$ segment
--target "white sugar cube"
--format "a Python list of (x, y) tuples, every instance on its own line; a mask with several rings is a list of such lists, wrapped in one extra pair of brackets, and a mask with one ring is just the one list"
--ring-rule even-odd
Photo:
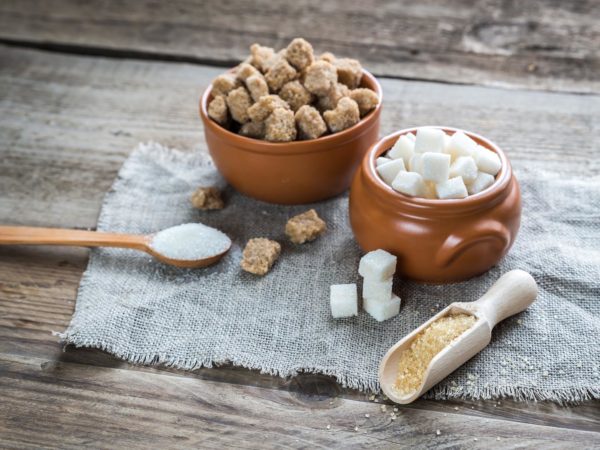
[(409, 138), (405, 135), (401, 135), (392, 148), (388, 152), (387, 157), (394, 159), (403, 159), (405, 166), (408, 166), (410, 159), (414, 152), (414, 141)]
[(449, 151), (450, 141), (451, 137), (448, 134), (444, 133), (444, 143), (443, 152), (446, 153), (450, 153)]
[(369, 278), (365, 278), (363, 284), (363, 288), (362, 295), (363, 299), (367, 298), (376, 301), (389, 301), (392, 296), (392, 292), (393, 278), (391, 277), (383, 281), (377, 281)]
[(460, 156), (451, 164), (449, 173), (449, 177), (452, 178), (460, 176), (466, 184), (473, 182), (477, 178), (478, 169), (476, 164), (473, 158), (469, 156)]
[(474, 158), (478, 168), (480, 171), (485, 172), (492, 175), (496, 175), (500, 171), (501, 167), (501, 161), (498, 155), (494, 152), (482, 146), (478, 146), (474, 154)]
[(416, 139), (416, 135), (411, 132), (410, 132), (405, 135), (407, 137), (414, 142)]
[(453, 160), (461, 156), (472, 156), (476, 150), (478, 144), (471, 138), (461, 131), (457, 131), (451, 136), (446, 149), (446, 152), (450, 154)]
[(467, 189), (461, 177), (455, 177), (440, 183), (436, 184), (436, 188), (437, 194), (439, 199), (458, 199), (467, 197), (468, 194)]
[(424, 181), (422, 177), (419, 173), (413, 172), (405, 172), (399, 172), (395, 179), (393, 181), (391, 186), (396, 191), (406, 195), (413, 196), (413, 197), (422, 195), (425, 190), (425, 185)]
[(385, 163), (393, 161), (392, 160), (391, 158), (383, 157), (378, 157), (375, 162), (376, 166), (379, 166)]
[(401, 301), (398, 296), (393, 295), (391, 299), (385, 302), (380, 302), (369, 299), (363, 299), (363, 307), (366, 312), (370, 314), (373, 318), (379, 322), (387, 320), (399, 314), (400, 307)]
[(358, 314), (358, 300), (356, 284), (339, 284), (330, 286), (330, 305), (333, 318), (339, 318), (355, 316)]
[(411, 172), (422, 173), (422, 154), (418, 153), (414, 153), (410, 159), (408, 169)]
[(435, 152), (442, 152), (444, 147), (444, 131), (439, 129), (434, 128), (424, 127), (417, 130), (414, 150), (416, 153)]
[(400, 171), (405, 171), (404, 163), (402, 159), (396, 159), (378, 166), (376, 169), (381, 178), (386, 182), (386, 184), (390, 185)]
[(440, 183), (448, 179), (451, 159), (450, 154), (427, 152), (422, 154), (422, 175), (424, 180)]
[(372, 251), (362, 257), (359, 264), (359, 274), (363, 277), (375, 281), (383, 281), (389, 279), (394, 274), (396, 267), (397, 257), (379, 248), (378, 250)]
[(494, 176), (491, 175), (484, 172), (479, 172), (475, 180), (471, 183), (467, 185), (468, 194), (473, 195), (479, 193), (491, 186), (495, 180)]

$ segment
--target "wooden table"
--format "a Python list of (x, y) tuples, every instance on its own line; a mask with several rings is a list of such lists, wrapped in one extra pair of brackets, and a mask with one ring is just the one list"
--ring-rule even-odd
[[(203, 141), (203, 130), (197, 115), (197, 99), (212, 77), (244, 56), (248, 45), (255, 41), (281, 48), (294, 36), (303, 35), (319, 49), (358, 58), (381, 79), (385, 93), (382, 134), (404, 126), (438, 123), (476, 130), (502, 144), (517, 168), (536, 158), (546, 158), (550, 167), (565, 174), (597, 175), (600, 125), (600, 13), (597, 1), (558, 2), (537, 0), (525, 3), (455, 0), (442, 4), (426, 1), (389, 2), (374, 6), (360, 0), (256, 2), (225, 0), (205, 2), (153, 1), (3, 0), (0, 4), (0, 223), (94, 229), (102, 198), (129, 152), (138, 141), (156, 140), (170, 146), (191, 150)], [(446, 402), (421, 400), (399, 409), (395, 422), (363, 393), (345, 390), (325, 376), (301, 375), (287, 381), (232, 367), (188, 372), (130, 365), (98, 350), (63, 348), (54, 334), (67, 327), (74, 307), (77, 287), (87, 261), (86, 249), (0, 247), (0, 446), (7, 448), (71, 447), (308, 447), (500, 447), (579, 448), (600, 447), (600, 401), (565, 407), (544, 403), (526, 404), (507, 400)]]

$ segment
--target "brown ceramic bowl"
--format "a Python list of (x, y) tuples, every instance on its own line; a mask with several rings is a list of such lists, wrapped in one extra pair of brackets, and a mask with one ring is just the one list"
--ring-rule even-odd
[[(437, 200), (410, 197), (397, 192), (383, 182), (375, 171), (375, 159), (391, 148), (401, 135), (416, 131), (416, 127), (399, 131), (383, 138), (373, 146), (363, 160), (354, 177), (350, 191), (349, 210), (352, 229), (359, 244), (365, 252), (383, 248), (398, 257), (397, 273), (402, 276), (425, 282), (454, 282), (467, 279), (487, 271), (505, 255), (513, 243), (520, 225), (521, 205), (520, 189), (507, 158), (500, 148), (490, 141), (473, 133), (464, 131), (479, 144), (497, 153), (501, 159), (502, 167), (493, 185), (480, 193), (463, 199)], [(458, 130), (452, 128), (438, 127), (451, 134)]]
[(346, 190), (350, 184), (354, 173), (368, 149), (378, 138), (381, 111), (382, 91), (378, 81), (365, 70), (361, 85), (373, 89), (379, 96), (379, 105), (354, 126), (343, 131), (312, 140), (275, 143), (245, 137), (229, 131), (210, 119), (207, 114), (207, 106), (212, 98), (210, 85), (202, 97), (200, 105), (200, 115), (204, 125), (205, 136), (209, 151), (218, 169), (228, 182), (241, 193), (266, 202), (282, 204), (299, 204), (320, 201), (334, 196)]

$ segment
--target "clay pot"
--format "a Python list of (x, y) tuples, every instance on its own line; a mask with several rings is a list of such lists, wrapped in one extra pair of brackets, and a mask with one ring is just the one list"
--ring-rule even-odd
[(354, 126), (341, 132), (325, 136), (318, 139), (285, 143), (274, 143), (245, 137), (229, 131), (210, 119), (207, 114), (207, 106), (212, 98), (210, 85), (202, 96), (200, 104), (200, 115), (204, 125), (205, 136), (209, 151), (218, 169), (228, 182), (241, 193), (262, 201), (281, 204), (299, 204), (320, 201), (334, 196), (346, 190), (350, 184), (354, 173), (368, 149), (378, 138), (382, 97), (382, 91), (380, 85), (372, 75), (365, 70), (361, 85), (373, 89), (379, 96), (379, 105)]
[[(382, 139), (373, 146), (363, 160), (353, 180), (350, 192), (349, 209), (351, 225), (355, 236), (361, 248), (366, 252), (382, 248), (398, 257), (397, 275), (425, 282), (454, 282), (467, 279), (487, 271), (505, 255), (513, 243), (520, 225), (521, 205), (520, 189), (507, 158), (500, 148), (485, 138), (469, 132), (464, 132), (481, 145), (495, 152), (500, 156), (502, 167), (493, 185), (482, 192), (464, 199), (434, 200), (410, 197), (395, 191), (381, 180), (375, 170), (375, 159), (393, 146), (399, 136), (417, 130), (413, 128), (399, 131)], [(458, 130), (451, 128), (439, 127), (451, 135)]]

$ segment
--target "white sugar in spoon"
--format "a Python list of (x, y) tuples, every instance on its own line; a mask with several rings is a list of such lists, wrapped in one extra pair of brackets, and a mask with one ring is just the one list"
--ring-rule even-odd
[[(500, 277), (495, 283), (479, 300), (472, 302), (459, 302), (453, 303), (409, 334), (387, 351), (380, 364), (379, 373), (379, 379), (381, 387), (386, 396), (393, 401), (400, 404), (406, 404), (414, 401), (487, 346), (491, 339), (491, 331), (497, 323), (524, 310), (533, 303), (537, 295), (537, 284), (530, 274), (521, 270), (513, 270)], [(398, 371), (398, 366), (401, 352), (408, 347), (416, 336), (433, 322), (442, 317), (461, 313), (475, 316), (477, 320), (474, 325), (434, 356), (425, 372), (420, 387), (413, 393), (403, 396), (394, 389)]]
[(146, 235), (107, 233), (92, 231), (64, 229), (11, 226), (0, 226), (0, 244), (55, 245), (95, 247), (116, 247), (134, 249), (146, 252), (165, 264), (186, 268), (195, 268), (206, 267), (219, 261), (229, 250), (231, 246), (231, 240), (223, 233), (216, 229), (197, 223), (191, 223), (168, 228), (154, 234)]

